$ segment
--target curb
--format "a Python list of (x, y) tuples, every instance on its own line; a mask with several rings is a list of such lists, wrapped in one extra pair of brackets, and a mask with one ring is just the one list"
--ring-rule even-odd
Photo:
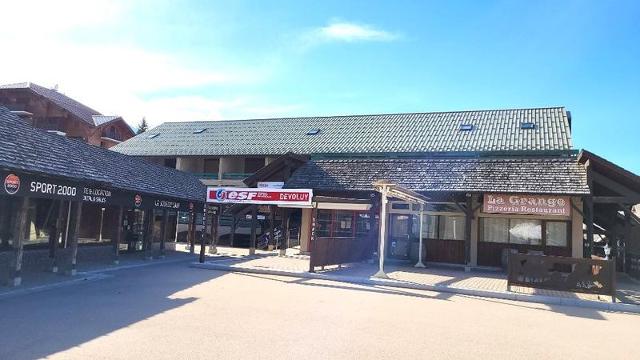
[(88, 281), (86, 282), (90, 282), (100, 280), (112, 277), (112, 275), (101, 274), (95, 273), (96, 274), (86, 273), (80, 273), (73, 278), (55, 283), (51, 284), (46, 284), (33, 287), (17, 289), (6, 292), (0, 294), (0, 300), (13, 297), (59, 288), (73, 285), (77, 283)]
[(107, 268), (93, 270), (81, 272), (83, 274), (100, 274), (105, 273), (122, 270), (137, 268), (155, 265), (176, 263), (181, 262), (193, 261), (193, 258), (183, 258), (179, 259), (161, 259), (145, 260), (145, 262), (135, 264), (125, 265), (119, 265)]
[(409, 289), (424, 290), (473, 296), (553, 305), (573, 306), (600, 310), (632, 313), (636, 313), (640, 314), (640, 305), (620, 303), (611, 303), (588, 300), (576, 299), (571, 299), (542, 295), (532, 295), (512, 293), (507, 293), (484, 290), (458, 288), (446, 286), (436, 285), (419, 284), (390, 279), (365, 278), (353, 276), (333, 275), (304, 272), (293, 272), (281, 270), (277, 270), (233, 267), (226, 265), (211, 263), (191, 263), (191, 267), (204, 269), (261, 274), (284, 276), (335, 281), (357, 284), (377, 286), (386, 286)]

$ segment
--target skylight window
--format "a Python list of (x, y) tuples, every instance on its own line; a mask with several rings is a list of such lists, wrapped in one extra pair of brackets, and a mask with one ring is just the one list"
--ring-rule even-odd
[(460, 131), (470, 131), (474, 129), (474, 128), (473, 124), (461, 124), (460, 127)]
[(312, 128), (314, 129), (310, 129), (306, 134), (307, 135), (317, 135), (320, 131), (320, 129), (316, 128)]
[(160, 135), (159, 133), (155, 133), (155, 134), (148, 135), (148, 138), (151, 139), (155, 138)]
[(208, 129), (206, 128), (201, 128), (203, 129), (198, 129), (193, 131), (193, 134), (200, 134), (206, 131)]
[(535, 123), (531, 122), (522, 122), (520, 128), (523, 129), (535, 129)]

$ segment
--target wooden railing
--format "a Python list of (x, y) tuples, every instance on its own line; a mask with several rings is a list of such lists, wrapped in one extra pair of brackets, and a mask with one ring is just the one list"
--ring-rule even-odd
[(611, 260), (601, 260), (525, 254), (518, 254), (510, 253), (508, 259), (508, 288), (510, 289), (512, 285), (554, 290), (593, 294), (610, 295), (615, 302), (615, 280), (616, 275), (615, 268), (615, 262)]

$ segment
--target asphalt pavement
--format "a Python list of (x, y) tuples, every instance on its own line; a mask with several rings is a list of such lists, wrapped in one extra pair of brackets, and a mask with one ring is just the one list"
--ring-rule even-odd
[(589, 309), (467, 297), (459, 295), (415, 290), (367, 286), (319, 280), (251, 274), (238, 274), (191, 268), (185, 263), (171, 263), (114, 271), (100, 280), (74, 283), (64, 287), (0, 299), (0, 359), (208, 359), (422, 359), (429, 358), (504, 359), (547, 358), (580, 359), (588, 358), (627, 359), (637, 357), (637, 331), (640, 327), (640, 316)]

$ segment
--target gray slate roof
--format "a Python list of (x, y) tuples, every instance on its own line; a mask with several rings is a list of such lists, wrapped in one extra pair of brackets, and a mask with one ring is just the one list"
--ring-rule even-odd
[[(173, 122), (165, 123), (118, 145), (112, 149), (126, 154), (146, 156), (219, 155), (277, 155), (292, 152), (300, 154), (345, 153), (457, 152), (502, 151), (543, 151), (570, 150), (572, 146), (567, 111), (562, 107), (548, 108), (395, 114), (284, 118), (248, 120), (196, 122)], [(519, 127), (522, 122), (532, 122), (536, 124), (536, 129), (523, 130)], [(474, 129), (470, 131), (459, 131), (460, 124), (473, 124)], [(321, 129), (317, 135), (305, 135), (310, 129)], [(155, 138), (148, 138), (152, 134), (161, 134)], [(202, 129), (208, 129), (201, 133), (193, 133)]]
[(387, 180), (414, 191), (423, 192), (489, 192), (555, 194), (588, 194), (586, 170), (575, 158), (473, 158), (441, 159), (329, 159), (311, 160), (294, 172), (292, 176), (286, 184), (286, 188), (311, 188), (317, 191), (373, 191), (373, 183), (380, 180)]
[(0, 105), (0, 167), (4, 168), (86, 181), (105, 183), (114, 188), (137, 192), (142, 192), (176, 198), (203, 201), (205, 196), (205, 187), (194, 175), (147, 162), (141, 159), (87, 144), (81, 141), (50, 133), (32, 127), (5, 108)]

